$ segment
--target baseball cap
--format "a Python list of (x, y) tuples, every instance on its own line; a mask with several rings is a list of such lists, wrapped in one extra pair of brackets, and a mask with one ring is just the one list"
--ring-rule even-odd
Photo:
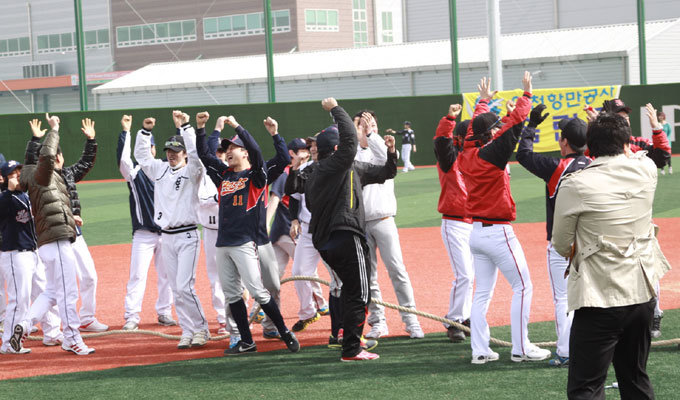
[(582, 120), (578, 118), (574, 118), (570, 119), (563, 119), (559, 121), (558, 126), (561, 131), (561, 137), (566, 139), (574, 150), (577, 150), (586, 146), (587, 136), (586, 134), (587, 130), (587, 124)]
[(221, 147), (226, 151), (227, 148), (228, 150), (229, 145), (233, 144), (240, 147), (245, 148), (245, 146), (243, 142), (238, 135), (234, 135), (232, 138), (228, 139), (223, 139), (221, 143)]
[(7, 178), (7, 176), (17, 169), (21, 169), (23, 165), (14, 160), (10, 160), (10, 161), (4, 163), (0, 168), (3, 178)]
[(621, 111), (625, 111), (628, 114), (630, 114), (632, 110), (631, 108), (626, 106), (624, 102), (620, 99), (616, 98), (616, 99), (611, 100), (612, 104), (612, 112), (617, 113)]
[(298, 150), (308, 148), (307, 142), (303, 139), (299, 138), (295, 138), (287, 144), (287, 148), (292, 151), (296, 153), (297, 153)]
[(180, 135), (177, 135), (170, 137), (165, 143), (163, 151), (169, 150), (176, 151), (174, 152), (186, 151), (186, 147), (185, 146), (183, 137)]
[(403, 125), (407, 125), (411, 126), (411, 122), (409, 121), (405, 121), (404, 120)]
[(487, 112), (479, 115), (473, 119), (472, 124), (473, 131), (474, 135), (481, 135), (488, 132), (494, 128), (503, 126), (501, 120), (495, 113), (491, 112)]
[(329, 153), (334, 151), (335, 146), (339, 144), (339, 133), (336, 125), (331, 125), (320, 132), (316, 139), (317, 144), (317, 148), (320, 153)]

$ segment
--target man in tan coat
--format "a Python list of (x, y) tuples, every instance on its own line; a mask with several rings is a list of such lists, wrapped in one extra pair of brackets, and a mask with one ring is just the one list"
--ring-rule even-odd
[(622, 116), (605, 112), (589, 124), (587, 134), (587, 144), (594, 161), (587, 167), (564, 178), (556, 202), (552, 240), (555, 250), (564, 257), (571, 257), (568, 285), (568, 312), (575, 311), (570, 340), (570, 358), (567, 391), (569, 399), (604, 399), (604, 385), (609, 365), (613, 361), (622, 398), (649, 399), (654, 397), (653, 387), (645, 370), (651, 341), (651, 325), (656, 294), (654, 288), (659, 279), (670, 267), (660, 250), (652, 218), (652, 207), (657, 181), (657, 171), (653, 162), (642, 152), (631, 154), (629, 147), (630, 127)]

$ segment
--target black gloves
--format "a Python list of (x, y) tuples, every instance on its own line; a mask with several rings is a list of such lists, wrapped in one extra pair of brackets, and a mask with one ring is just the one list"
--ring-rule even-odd
[(549, 115), (549, 113), (544, 113), (546, 114), (541, 115), (547, 107), (543, 104), (540, 104), (534, 107), (530, 113), (528, 126), (534, 127), (534, 128), (541, 124)]

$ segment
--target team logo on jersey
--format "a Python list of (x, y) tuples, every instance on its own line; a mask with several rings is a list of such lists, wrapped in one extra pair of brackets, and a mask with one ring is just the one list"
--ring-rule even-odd
[(31, 217), (29, 212), (26, 210), (21, 210), (17, 212), (16, 216), (16, 220), (17, 222), (25, 224), (25, 223), (29, 222)]
[(220, 190), (220, 196), (228, 195), (236, 192), (244, 188), (248, 180), (247, 176), (246, 178), (241, 178), (237, 181), (223, 181)]
[(182, 180), (183, 179), (187, 179), (189, 178), (182, 176), (178, 176), (175, 182), (175, 190), (178, 191), (179, 191), (181, 186)]

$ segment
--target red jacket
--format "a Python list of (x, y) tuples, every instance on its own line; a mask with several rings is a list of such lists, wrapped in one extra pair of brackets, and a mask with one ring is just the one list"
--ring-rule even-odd
[[(472, 137), (472, 121), (464, 145), (464, 150), (458, 159), (459, 167), (463, 175), (468, 194), (465, 213), (475, 221), (489, 223), (509, 223), (516, 219), (516, 207), (511, 194), (509, 177), (504, 170), (519, 140), (524, 122), (531, 109), (531, 94), (526, 92), (517, 101), (516, 108), (508, 117), (504, 118), (505, 125), (497, 133), (492, 140), (484, 144)], [(480, 100), (475, 108), (473, 119), (482, 113), (488, 112), (488, 101)]]
[(472, 219), (466, 214), (466, 207), (467, 193), (463, 177), (459, 170), (458, 161), (458, 156), (462, 149), (458, 142), (454, 143), (453, 132), (456, 125), (455, 120), (445, 115), (440, 121), (433, 139), (435, 155), (437, 160), (437, 168), (441, 190), (438, 206), (438, 210), (442, 215), (442, 219), (448, 219), (471, 223)]

